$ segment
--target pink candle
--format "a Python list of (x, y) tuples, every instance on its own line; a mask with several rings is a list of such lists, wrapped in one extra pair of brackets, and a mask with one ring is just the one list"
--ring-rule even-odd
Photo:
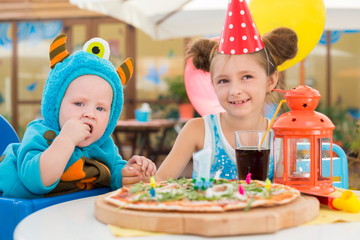
[(238, 190), (241, 195), (244, 195), (245, 192), (244, 189), (240, 183), (238, 189)]
[(251, 183), (251, 173), (248, 173), (246, 177), (246, 183), (249, 184)]

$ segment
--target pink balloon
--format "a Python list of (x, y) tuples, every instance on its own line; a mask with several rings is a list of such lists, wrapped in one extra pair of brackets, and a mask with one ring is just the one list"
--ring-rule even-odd
[(211, 78), (210, 73), (197, 69), (193, 66), (192, 59), (188, 59), (186, 63), (184, 77), (185, 86), (187, 94), (191, 103), (194, 107), (197, 112), (202, 116), (208, 115), (213, 114), (226, 111), (220, 105), (214, 90)]

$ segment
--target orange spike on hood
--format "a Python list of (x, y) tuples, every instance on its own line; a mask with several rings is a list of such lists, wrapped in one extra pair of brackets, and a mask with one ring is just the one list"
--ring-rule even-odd
[(117, 73), (118, 73), (120, 78), (123, 85), (125, 85), (132, 76), (134, 71), (134, 60), (131, 58), (127, 58), (117, 69)]
[(67, 36), (65, 34), (61, 34), (57, 37), (56, 37), (50, 46), (49, 53), (50, 51), (50, 67), (53, 68), (59, 62), (61, 62), (70, 55), (66, 48), (66, 40)]

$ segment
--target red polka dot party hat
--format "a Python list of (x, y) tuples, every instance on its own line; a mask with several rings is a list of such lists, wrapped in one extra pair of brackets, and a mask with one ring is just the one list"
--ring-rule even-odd
[(253, 20), (245, 0), (229, 0), (227, 12), (224, 25), (220, 39), (220, 42), (218, 50), (219, 53), (232, 55), (237, 54), (243, 54), (255, 52), (260, 50), (264, 48), (264, 44), (261, 39), (260, 35)]

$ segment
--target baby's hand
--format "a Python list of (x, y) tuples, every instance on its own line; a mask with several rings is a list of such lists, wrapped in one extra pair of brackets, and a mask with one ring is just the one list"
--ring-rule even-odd
[(124, 186), (127, 185), (131, 185), (136, 183), (140, 181), (147, 182), (149, 182), (150, 177), (154, 175), (156, 171), (156, 167), (155, 165), (151, 160), (144, 157), (135, 155), (130, 159), (129, 159), (127, 163), (122, 170), (122, 182)]
[(123, 186), (132, 185), (142, 180), (142, 175), (140, 171), (140, 167), (135, 163), (133, 166), (126, 164), (122, 169), (122, 184)]
[(91, 130), (89, 125), (85, 124), (80, 120), (78, 119), (72, 118), (65, 122), (61, 129), (61, 130), (59, 135), (66, 138), (70, 141), (76, 146), (83, 141), (88, 137), (90, 137), (91, 133), (90, 132)]

